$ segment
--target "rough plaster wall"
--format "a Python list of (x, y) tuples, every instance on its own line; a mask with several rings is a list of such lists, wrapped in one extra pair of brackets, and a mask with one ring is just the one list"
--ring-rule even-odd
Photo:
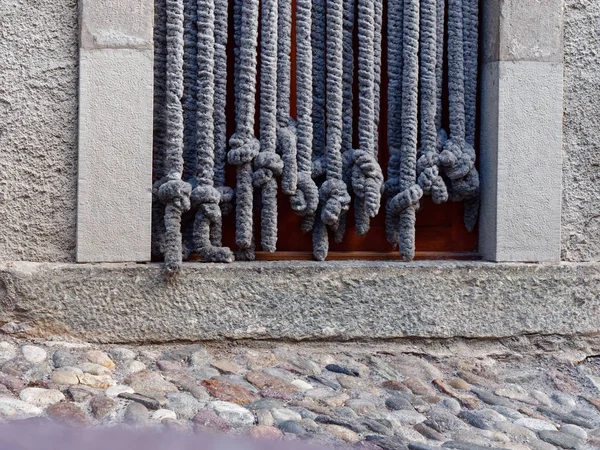
[(76, 134), (77, 129), (77, 0), (0, 0), (0, 260), (56, 261), (73, 261), (75, 246), (76, 178), (77, 168)]
[(562, 258), (569, 261), (600, 261), (600, 143), (598, 136), (600, 125), (600, 14), (600, 0), (565, 0), (565, 99), (563, 173)]

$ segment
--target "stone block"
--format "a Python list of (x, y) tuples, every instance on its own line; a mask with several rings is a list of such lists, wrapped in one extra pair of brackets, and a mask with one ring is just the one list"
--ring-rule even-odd
[(96, 50), (82, 49), (80, 55), (79, 160), (77, 228), (77, 262), (146, 261), (150, 259), (152, 184), (153, 77), (153, 50), (106, 49)]
[(153, 25), (154, 5), (153, 0), (80, 0), (81, 16), (80, 20), (81, 32), (81, 48), (89, 49), (114, 48), (126, 48), (149, 49), (153, 47)]

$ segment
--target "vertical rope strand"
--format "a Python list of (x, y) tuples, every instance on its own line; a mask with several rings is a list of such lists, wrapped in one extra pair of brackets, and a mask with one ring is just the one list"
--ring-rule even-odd
[(165, 174), (165, 180), (158, 189), (159, 200), (165, 205), (165, 214), (166, 242), (164, 255), (166, 272), (168, 276), (176, 274), (180, 269), (182, 258), (181, 215), (190, 209), (190, 203), (191, 185), (182, 180), (183, 168), (183, 152), (184, 136), (182, 99), (183, 95), (183, 85), (184, 21), (183, 0), (167, 0), (166, 5), (167, 30), (166, 103), (166, 143), (164, 168)]
[(326, 123), (327, 127), (326, 142), (326, 179), (319, 189), (320, 209), (313, 234), (313, 255), (318, 260), (325, 260), (328, 250), (328, 238), (327, 225), (334, 230), (338, 227), (341, 214), (349, 209), (350, 198), (346, 185), (342, 179), (342, 159), (341, 152), (343, 120), (342, 116), (343, 98), (342, 92), (343, 82), (343, 6), (338, 0), (327, 0), (327, 26), (326, 57), (327, 79), (326, 102)]
[(154, 31), (154, 99), (153, 122), (153, 178), (152, 229), (152, 256), (158, 258), (164, 255), (166, 229), (164, 219), (165, 208), (158, 198), (158, 189), (163, 182), (164, 172), (164, 160), (166, 141), (166, 119), (165, 115), (166, 95), (166, 63), (167, 59), (166, 36), (166, 0), (157, 0), (155, 4), (154, 17), (155, 26)]
[(446, 0), (436, 0), (436, 5), (437, 9), (436, 14), (436, 91), (437, 98), (436, 115), (436, 127), (438, 131), (438, 154), (442, 149), (447, 139), (447, 132), (442, 127), (443, 105), (443, 94), (444, 56), (445, 40)]
[[(233, 208), (232, 204), (234, 195), (233, 189), (225, 185), (227, 140), (226, 117), (227, 85), (227, 55), (229, 0), (214, 0), (215, 28), (214, 32), (215, 40), (214, 63), (214, 164), (214, 185), (220, 194), (220, 201), (221, 217), (230, 214)], [(211, 229), (211, 241), (214, 246), (222, 246), (222, 223), (217, 223)]]
[(283, 160), (283, 169), (281, 183), (283, 193), (287, 195), (294, 195), (296, 191), (298, 182), (297, 155), (297, 133), (296, 124), (290, 116), (291, 58), (292, 6), (291, 0), (279, 0), (278, 5), (277, 33), (277, 151)]
[(297, 0), (296, 25), (296, 51), (297, 61), (296, 65), (297, 79), (296, 95), (297, 119), (297, 158), (298, 176), (296, 193), (291, 198), (292, 209), (299, 215), (309, 219), (302, 222), (302, 231), (309, 232), (312, 228), (315, 213), (318, 206), (318, 189), (312, 177), (313, 129), (313, 87), (312, 70), (313, 64), (311, 39), (312, 27), (312, 0)]
[(214, 80), (215, 40), (215, 10), (214, 0), (197, 0), (197, 77), (196, 132), (196, 153), (197, 157), (196, 186), (193, 190), (191, 197), (192, 207), (196, 211), (193, 236), (194, 249), (205, 261), (214, 262), (233, 262), (233, 255), (229, 248), (214, 246), (211, 240), (211, 229), (221, 226), (220, 192), (214, 187), (215, 166), (214, 161), (215, 136), (214, 121), (214, 99), (215, 84)]
[(389, 243), (397, 245), (399, 241), (398, 216), (392, 208), (392, 200), (400, 191), (400, 150), (402, 143), (402, 84), (403, 62), (403, 39), (404, 9), (402, 0), (388, 0), (388, 7), (387, 27), (388, 33), (388, 137), (389, 158), (388, 167), (388, 178), (384, 185), (384, 193), (387, 197), (386, 208), (386, 237)]
[(415, 225), (416, 213), (422, 193), (420, 186), (416, 182), (416, 167), (418, 123), (418, 101), (419, 67), (418, 55), (419, 41), (419, 0), (405, 0), (404, 5), (403, 46), (402, 103), (402, 143), (400, 149), (399, 193), (391, 200), (390, 209), (394, 215), (398, 215), (399, 245), (400, 256), (406, 261), (413, 260), (415, 251)]
[(312, 5), (312, 31), (311, 35), (313, 64), (312, 68), (313, 72), (313, 107), (312, 111), (313, 127), (313, 178), (317, 179), (325, 175), (326, 165), (323, 160), (325, 156), (325, 108), (326, 86), (326, 30), (327, 26), (326, 15), (325, 0), (313, 0)]
[(420, 81), (421, 85), (420, 113), (421, 117), (420, 129), (421, 133), (421, 155), (418, 160), (417, 165), (418, 182), (424, 194), (431, 195), (435, 204), (445, 203), (449, 197), (445, 183), (440, 174), (439, 165), (437, 115), (438, 100), (437, 65), (437, 7), (436, 0), (421, 0), (421, 17), (420, 21), (421, 31), (420, 37), (421, 73)]
[(257, 51), (259, 0), (237, 0), (241, 5), (241, 17), (234, 32), (240, 33), (235, 39), (239, 44), (237, 60), (236, 130), (234, 134), (230, 139), (230, 150), (227, 156), (228, 163), (237, 167), (236, 202), (236, 242), (239, 248), (237, 259), (246, 260), (254, 260), (253, 205), (252, 162), (259, 153), (260, 149), (260, 142), (254, 135), (256, 82), (257, 66), (256, 68)]
[(450, 138), (445, 144), (439, 158), (445, 174), (450, 181), (449, 192), (450, 198), (454, 201), (467, 201), (467, 206), (465, 210), (465, 225), (470, 232), (474, 229), (478, 210), (479, 176), (475, 167), (475, 151), (472, 145), (466, 140), (465, 81), (465, 61), (463, 37), (464, 23), (462, 0), (448, 0), (448, 55), (449, 77)]
[(276, 152), (277, 138), (277, 53), (278, 9), (277, 0), (262, 0), (261, 29), (261, 64), (260, 95), (260, 153), (254, 160), (253, 186), (261, 189), (262, 208), (261, 213), (261, 249), (268, 252), (275, 252), (277, 240), (277, 184), (276, 177), (281, 175), (283, 170), (283, 162)]

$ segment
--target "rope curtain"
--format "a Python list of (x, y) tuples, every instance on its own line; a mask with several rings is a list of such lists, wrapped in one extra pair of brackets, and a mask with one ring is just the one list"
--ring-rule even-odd
[[(314, 259), (323, 260), (327, 257), (330, 237), (341, 243), (345, 236), (348, 221), (354, 220), (357, 235), (367, 235), (372, 218), (385, 208), (387, 240), (398, 247), (402, 260), (411, 261), (415, 254), (415, 222), (422, 197), (428, 195), (437, 205), (449, 201), (465, 202), (465, 225), (470, 232), (476, 225), (479, 207), (479, 176), (475, 166), (475, 133), (478, 66), (478, 0), (296, 0), (294, 8), (291, 0), (155, 0), (155, 44), (153, 257), (164, 258), (167, 275), (177, 274), (183, 259), (194, 253), (210, 263), (254, 259), (256, 244), (265, 252), (276, 252), (278, 233), (277, 218), (279, 189), (289, 199), (292, 210), (302, 218), (302, 231), (312, 232)], [(235, 213), (237, 253), (222, 245), (222, 216)], [(385, 178), (380, 163), (379, 129), (382, 109), (386, 109), (389, 156)], [(226, 136), (226, 102), (233, 102), (235, 110), (235, 132)], [(233, 96), (227, 97), (228, 64), (233, 67)], [(296, 74), (291, 73), (292, 34), (295, 30)], [(226, 169), (236, 171), (236, 186), (226, 186)], [(296, 75), (295, 102), (291, 102), (291, 76)], [(233, 60), (228, 63), (226, 46), (233, 45)], [(255, 229), (260, 226), (260, 243), (255, 243)], [(387, 74), (383, 73), (384, 50), (387, 54)], [(387, 90), (387, 103), (381, 102), (383, 88)], [(353, 203), (353, 217), (347, 214)], [(448, 129), (442, 128), (447, 115)]]

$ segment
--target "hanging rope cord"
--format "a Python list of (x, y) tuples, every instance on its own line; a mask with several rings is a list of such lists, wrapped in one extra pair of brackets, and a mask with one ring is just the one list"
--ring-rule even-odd
[(276, 153), (277, 137), (277, 45), (278, 17), (277, 0), (262, 0), (261, 29), (260, 126), (260, 152), (253, 161), (254, 171), (252, 178), (254, 187), (261, 189), (262, 208), (261, 213), (261, 246), (264, 251), (275, 252), (277, 241), (277, 184), (276, 177), (282, 174), (284, 164), (280, 156)]
[(292, 209), (299, 215), (308, 218), (302, 222), (303, 232), (311, 231), (315, 213), (319, 204), (318, 189), (312, 177), (313, 131), (313, 121), (312, 117), (313, 107), (313, 89), (312, 74), (313, 60), (311, 40), (312, 26), (312, 0), (297, 0), (296, 23), (296, 54), (297, 62), (296, 66), (297, 78), (296, 94), (297, 120), (297, 189), (291, 200)]
[(312, 7), (312, 27), (311, 36), (313, 63), (312, 69), (313, 85), (312, 113), (313, 129), (312, 175), (314, 179), (320, 179), (325, 175), (326, 171), (325, 153), (326, 141), (325, 110), (327, 85), (326, 72), (326, 34), (327, 26), (326, 5), (326, 0), (313, 0)]
[(227, 155), (228, 163), (237, 167), (236, 202), (236, 242), (239, 248), (238, 259), (245, 260), (254, 260), (253, 209), (253, 175), (252, 162), (260, 152), (260, 142), (254, 135), (255, 96), (256, 90), (255, 82), (257, 69), (256, 65), (258, 28), (259, 0), (237, 0), (238, 6), (237, 14), (238, 18), (234, 21), (235, 27), (234, 31), (237, 50), (235, 75), (237, 87), (236, 92), (236, 131), (230, 139), (230, 150)]
[(291, 0), (278, 0), (277, 32), (277, 151), (283, 160), (283, 168), (281, 182), (282, 192), (287, 195), (295, 195), (298, 182), (297, 153), (297, 125), (290, 116), (290, 109), (291, 63), (290, 56), (291, 52), (292, 8)]
[[(402, 55), (403, 59), (402, 76), (402, 101), (401, 124), (402, 134), (399, 152), (395, 151), (394, 164), (399, 159), (398, 179), (397, 186), (398, 193), (388, 203), (388, 214), (397, 219), (399, 252), (403, 260), (408, 261), (414, 259), (415, 245), (415, 227), (416, 211), (423, 193), (421, 188), (416, 182), (416, 166), (418, 123), (418, 95), (419, 73), (418, 48), (419, 44), (419, 0), (405, 0), (403, 14), (403, 44)], [(397, 93), (390, 97), (390, 101), (397, 100)], [(396, 23), (392, 26), (402, 26)], [(393, 139), (393, 145), (398, 143)]]
[(338, 0), (327, 0), (327, 18), (326, 65), (327, 69), (326, 118), (327, 129), (326, 138), (326, 179), (320, 187), (319, 192), (320, 203), (316, 221), (313, 232), (313, 255), (318, 260), (324, 260), (328, 251), (328, 237), (327, 226), (335, 231), (338, 227), (341, 214), (348, 210), (351, 199), (345, 183), (342, 179), (343, 173), (341, 149), (343, 120), (342, 116), (343, 98), (343, 6)]
[(421, 155), (417, 162), (418, 183), (425, 195), (431, 195), (434, 203), (439, 204), (446, 202), (448, 198), (448, 192), (444, 181), (441, 176), (439, 167), (438, 134), (438, 119), (441, 123), (441, 115), (436, 111), (441, 105), (441, 92), (438, 96), (438, 44), (437, 34), (438, 30), (437, 7), (436, 0), (421, 0), (420, 29), (420, 53), (421, 57), (420, 66), (421, 97), (420, 101), (421, 127)]
[(159, 201), (165, 205), (165, 246), (164, 250), (165, 270), (168, 276), (173, 275), (179, 271), (182, 259), (181, 215), (190, 209), (191, 184), (182, 181), (183, 167), (183, 160), (184, 134), (182, 101), (183, 93), (184, 14), (183, 0), (166, 0), (166, 29), (167, 33), (166, 42), (167, 50), (166, 73), (166, 140), (164, 165), (163, 170), (165, 174), (156, 187)]
[[(450, 139), (445, 143), (439, 158), (445, 174), (450, 181), (450, 198), (454, 201), (466, 201), (465, 216), (465, 225), (469, 231), (473, 231), (477, 219), (478, 207), (479, 178), (475, 165), (475, 151), (473, 145), (466, 140), (466, 126), (467, 118), (465, 100), (465, 58), (476, 58), (476, 50), (474, 55), (465, 55), (463, 39), (464, 41), (463, 26), (465, 21), (463, 15), (463, 0), (449, 0), (448, 7), (448, 47), (450, 127)], [(468, 138), (474, 140), (474, 103), (469, 108), (473, 117), (473, 124), (472, 135)], [(467, 8), (468, 14), (476, 14), (476, 5), (473, 10)]]
[(194, 188), (191, 197), (192, 207), (196, 211), (193, 234), (194, 249), (205, 261), (214, 262), (233, 262), (233, 255), (229, 248), (212, 245), (211, 236), (211, 229), (216, 228), (220, 229), (222, 225), (220, 203), (222, 193), (214, 186), (215, 150), (214, 104), (215, 98), (215, 70), (214, 66), (215, 56), (215, 0), (198, 0), (197, 7), (197, 75), (196, 128), (195, 145), (196, 149), (197, 169)]
[(164, 0), (157, 0), (154, 12), (155, 16), (154, 39), (155, 44), (154, 53), (154, 101), (153, 154), (153, 178), (154, 182), (152, 192), (153, 196), (152, 211), (152, 255), (158, 258), (164, 255), (166, 231), (164, 222), (165, 206), (158, 200), (158, 189), (164, 180), (164, 158), (166, 143), (166, 119), (165, 115), (166, 93), (166, 63), (167, 59), (166, 40), (166, 4)]

